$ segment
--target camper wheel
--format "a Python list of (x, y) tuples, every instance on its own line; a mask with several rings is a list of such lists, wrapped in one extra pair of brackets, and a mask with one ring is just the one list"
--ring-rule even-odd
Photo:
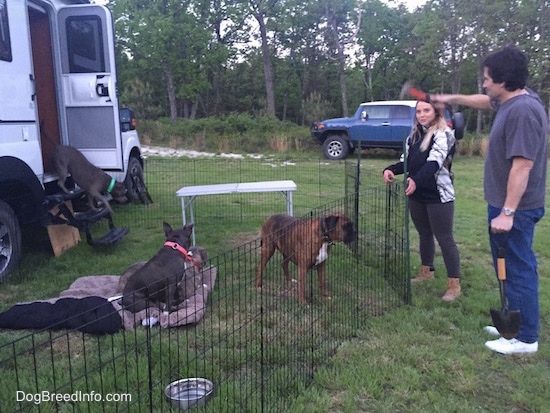
[(143, 167), (140, 161), (135, 156), (131, 156), (129, 159), (127, 175), (125, 181), (125, 185), (127, 189), (127, 196), (130, 201), (138, 199), (145, 204), (153, 203), (145, 185)]
[(17, 218), (11, 207), (6, 203), (0, 200), (0, 281), (16, 269), (19, 264), (20, 256), (21, 258), (21, 233)]

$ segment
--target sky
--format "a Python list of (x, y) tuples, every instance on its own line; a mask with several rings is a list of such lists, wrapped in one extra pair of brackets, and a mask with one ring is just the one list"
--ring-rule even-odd
[[(388, 4), (395, 3), (402, 3), (406, 5), (409, 11), (414, 11), (417, 7), (422, 5), (426, 3), (427, 0), (381, 0)], [(109, 0), (93, 0), (94, 3), (103, 4), (107, 4)]]
[(426, 0), (382, 0), (387, 4), (396, 3), (400, 3), (405, 4), (409, 11), (413, 11), (418, 7), (424, 5), (426, 2)]

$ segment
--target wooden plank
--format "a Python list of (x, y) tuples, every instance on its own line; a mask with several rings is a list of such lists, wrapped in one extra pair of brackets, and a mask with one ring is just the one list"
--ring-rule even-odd
[[(62, 255), (66, 251), (76, 245), (81, 239), (79, 230), (75, 227), (65, 224), (60, 225), (52, 225), (46, 226), (55, 257)], [(66, 201), (66, 204), (72, 212), (72, 205), (70, 201)], [(56, 206), (52, 211), (53, 215), (58, 212), (58, 208)]]

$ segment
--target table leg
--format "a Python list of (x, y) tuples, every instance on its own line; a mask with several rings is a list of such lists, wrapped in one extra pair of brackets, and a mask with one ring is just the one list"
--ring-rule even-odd
[(285, 196), (287, 203), (287, 214), (291, 216), (293, 216), (293, 204), (292, 195), (292, 191), (286, 191), (286, 198)]
[[(193, 202), (196, 197), (197, 196), (190, 196), (189, 198), (189, 202), (186, 202), (186, 198), (187, 197), (183, 196), (181, 197), (182, 201), (182, 214), (183, 226), (185, 226), (187, 222), (187, 207), (189, 204), (189, 213), (190, 223), (194, 224), (194, 217)], [(193, 226), (192, 235), (192, 246), (196, 245), (195, 233), (195, 229)]]

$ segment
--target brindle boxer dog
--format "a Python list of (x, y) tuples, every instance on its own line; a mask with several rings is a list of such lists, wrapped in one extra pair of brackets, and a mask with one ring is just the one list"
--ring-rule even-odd
[(260, 231), (261, 241), (261, 261), (257, 270), (256, 285), (259, 289), (262, 285), (262, 276), (264, 268), (277, 249), (283, 256), (282, 267), (287, 281), (291, 280), (288, 263), (292, 262), (297, 266), (298, 276), (298, 300), (305, 305), (305, 285), (307, 272), (313, 268), (317, 269), (320, 290), (323, 296), (329, 297), (325, 279), (325, 261), (328, 257), (331, 245), (336, 242), (343, 242), (348, 245), (357, 240), (357, 233), (348, 217), (340, 213), (330, 213), (324, 216), (307, 220), (300, 219), (284, 214), (271, 215), (264, 223)]

